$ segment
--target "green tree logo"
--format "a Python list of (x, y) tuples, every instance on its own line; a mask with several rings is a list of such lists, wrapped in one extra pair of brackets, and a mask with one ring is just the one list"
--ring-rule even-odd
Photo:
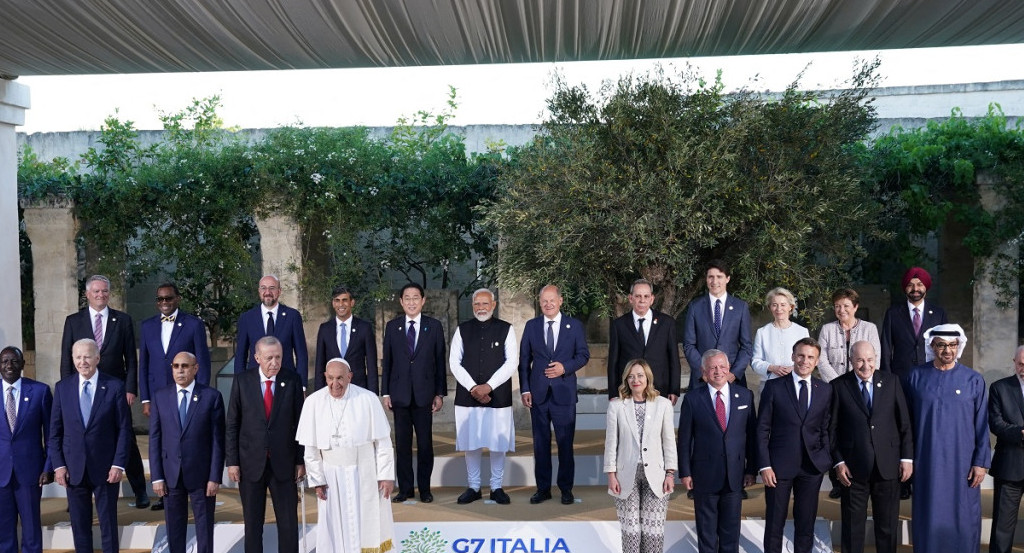
[(417, 531), (411, 531), (408, 538), (401, 541), (401, 549), (403, 552), (416, 553), (444, 553), (449, 542), (442, 538), (440, 531), (432, 531), (425, 527), (421, 530)]

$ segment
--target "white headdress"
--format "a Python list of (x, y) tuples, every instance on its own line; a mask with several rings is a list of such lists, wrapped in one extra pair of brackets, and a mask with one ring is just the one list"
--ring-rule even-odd
[(959, 360), (965, 350), (967, 339), (965, 332), (959, 324), (941, 324), (927, 330), (922, 334), (926, 345), (925, 352), (926, 356), (925, 358), (926, 362), (932, 362), (935, 357), (934, 353), (930, 346), (933, 338), (957, 339), (958, 345), (956, 359)]

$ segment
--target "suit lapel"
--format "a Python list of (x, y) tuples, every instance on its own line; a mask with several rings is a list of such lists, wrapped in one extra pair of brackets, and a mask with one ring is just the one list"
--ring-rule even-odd
[(791, 400), (792, 405), (796, 413), (801, 420), (803, 420), (806, 414), (807, 409), (800, 405), (798, 396), (796, 390), (796, 385), (793, 381), (791, 376), (786, 383), (785, 387), (787, 390), (787, 395)]
[(188, 405), (184, 424), (181, 429), (183, 435), (185, 430), (189, 425), (195, 411), (199, 405), (200, 397), (200, 385), (197, 383), (193, 390)]
[[(711, 419), (715, 421), (715, 427), (724, 433), (717, 422), (717, 415), (714, 404), (711, 398), (710, 385), (707, 387), (699, 387), (700, 392), (698, 392), (700, 395), (699, 403), (706, 409)], [(735, 407), (735, 402), (730, 402), (730, 411), (734, 411)]]
[[(170, 351), (175, 351), (174, 347), (183, 330), (182, 314), (180, 310), (175, 320), (172, 324), (172, 332), (168, 342), (168, 348), (164, 351), (165, 355)], [(158, 325), (158, 330), (162, 330)]]
[[(863, 413), (870, 419), (870, 414), (867, 409), (867, 407), (864, 403), (862, 395), (860, 391), (860, 378), (843, 378), (844, 382), (842, 384), (846, 389), (847, 393), (852, 397), (854, 401), (860, 408)], [(875, 380), (878, 381), (879, 374), (876, 370)]]
[(636, 419), (635, 406), (633, 399), (631, 397), (623, 400), (623, 412), (633, 440), (639, 447), (641, 445), (639, 429)]
[(1024, 394), (1022, 394), (1019, 384), (1019, 380), (1015, 378), (1012, 382), (1011, 391), (1012, 400), (1019, 410), (1021, 414), (1022, 420), (1024, 420)]
[(87, 429), (95, 419), (98, 408), (99, 409), (103, 402), (107, 392), (107, 387), (101, 378), (96, 384), (96, 390), (93, 397), (93, 400), (88, 423), (83, 425)]

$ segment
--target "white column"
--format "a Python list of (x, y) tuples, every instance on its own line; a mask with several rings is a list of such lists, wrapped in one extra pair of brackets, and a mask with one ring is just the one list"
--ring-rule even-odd
[(25, 112), (30, 106), (30, 95), (28, 87), (9, 80), (0, 79), (0, 262), (5, 268), (5, 274), (13, 278), (6, 279), (6, 289), (0, 296), (0, 327), (0, 344), (22, 346), (21, 301), (19, 278), (20, 257), (19, 253), (16, 126), (23, 125)]

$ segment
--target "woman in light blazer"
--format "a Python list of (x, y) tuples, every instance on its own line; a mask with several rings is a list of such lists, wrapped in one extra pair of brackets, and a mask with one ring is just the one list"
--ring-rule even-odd
[(673, 407), (668, 399), (661, 397), (654, 387), (652, 370), (643, 359), (633, 359), (626, 364), (619, 390), (619, 397), (610, 401), (606, 419), (606, 437), (604, 459), (604, 470), (608, 475), (609, 494), (615, 497), (616, 508), (621, 527), (623, 553), (662, 553), (664, 549), (664, 529), (669, 495), (673, 492), (677, 465), (676, 434), (673, 425)]

